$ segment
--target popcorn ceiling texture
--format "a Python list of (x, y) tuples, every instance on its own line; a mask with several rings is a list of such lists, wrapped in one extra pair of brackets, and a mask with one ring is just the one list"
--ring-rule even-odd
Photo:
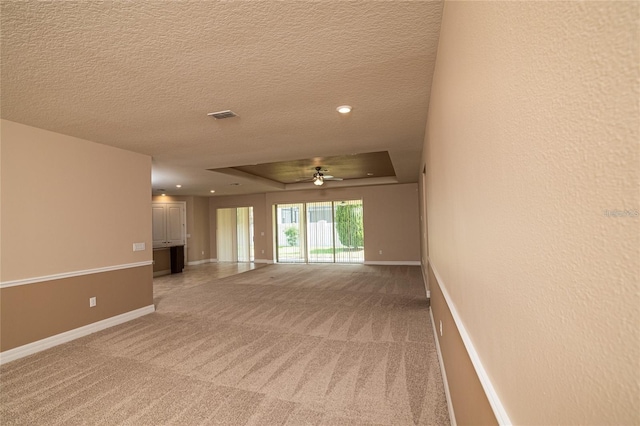
[[(390, 150), (400, 181), (416, 182), (443, 2), (168, 2), (7, 2), (2, 2), (2, 118), (154, 156), (154, 171), (170, 167), (184, 178), (182, 185), (213, 175), (207, 169), (333, 155)], [(205, 114), (226, 109), (233, 109), (240, 117), (217, 122)], [(341, 104), (354, 105), (354, 111), (348, 120), (334, 111)], [(187, 172), (185, 166), (198, 168)], [(207, 186), (201, 195), (209, 195)]]
[[(429, 255), (452, 301), (513, 424), (640, 424), (640, 315), (639, 149), (640, 49), (638, 2), (461, 2), (449, 2), (445, 5), (425, 143), (428, 177)], [(628, 211), (626, 216), (611, 217), (606, 211)]]

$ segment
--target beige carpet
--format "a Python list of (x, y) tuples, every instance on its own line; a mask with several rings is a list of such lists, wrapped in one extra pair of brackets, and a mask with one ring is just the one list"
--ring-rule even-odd
[(157, 278), (154, 283), (157, 312), (0, 367), (0, 423), (34, 425), (74, 424), (137, 425), (179, 424), (282, 425), (449, 424), (446, 401), (419, 267), (346, 265), (272, 265), (225, 278), (215, 278), (215, 268), (202, 265), (179, 275)]

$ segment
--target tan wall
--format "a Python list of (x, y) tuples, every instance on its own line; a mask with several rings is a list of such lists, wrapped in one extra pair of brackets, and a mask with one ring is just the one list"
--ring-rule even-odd
[[(350, 188), (316, 189), (297, 191), (277, 192), (246, 196), (211, 197), (210, 208), (212, 236), (211, 247), (215, 251), (215, 212), (217, 208), (254, 206), (255, 255), (257, 259), (273, 260), (273, 228), (272, 207), (276, 204), (301, 202), (330, 201), (345, 199), (363, 199), (364, 211), (365, 261), (420, 261), (420, 249), (417, 184), (402, 184), (400, 185), (385, 185)], [(379, 255), (379, 250), (383, 250), (383, 254)], [(260, 253), (265, 249), (265, 254)]]
[[(150, 157), (2, 120), (1, 133), (1, 157), (2, 283), (6, 285), (18, 280), (35, 279), (33, 283), (1, 288), (0, 292), (1, 314), (0, 347), (2, 351), (153, 304), (151, 265), (38, 282), (39, 277), (82, 272), (92, 269), (147, 262), (152, 260), (150, 193), (151, 162)], [(132, 252), (135, 242), (144, 242), (147, 250)], [(89, 297), (97, 297), (97, 306), (89, 309)]]
[[(430, 104), (425, 146), (428, 177), (427, 199), (430, 260), (459, 318), (510, 420), (515, 424), (640, 424), (638, 384), (640, 380), (640, 293), (639, 170), (640, 64), (639, 2), (446, 2)], [(472, 405), (458, 405), (455, 415), (466, 416)], [(627, 211), (626, 216), (609, 217), (605, 211)], [(462, 354), (444, 356), (455, 362)]]
[[(151, 260), (150, 157), (3, 120), (1, 130), (2, 168), (2, 277), (2, 281), (7, 281)], [(148, 250), (133, 252), (132, 243), (144, 242)]]
[(171, 265), (170, 248), (163, 248), (159, 249), (153, 249), (153, 270), (154, 274), (161, 272), (171, 271)]
[[(477, 376), (472, 362), (466, 350), (461, 336), (438, 283), (432, 270), (428, 268), (428, 278), (430, 290), (430, 302), (436, 330), (436, 334), (445, 366), (451, 400), (458, 425), (481, 425), (485, 426), (498, 424), (489, 401)], [(442, 337), (440, 333), (440, 324), (442, 324)]]
[(153, 196), (152, 200), (158, 202), (184, 201), (186, 210), (186, 233), (191, 236), (187, 238), (187, 246), (186, 248), (187, 262), (193, 262), (203, 260), (207, 260), (211, 258), (209, 231), (209, 204), (208, 197), (188, 196)]
[[(139, 267), (17, 286), (2, 289), (0, 301), (0, 318), (1, 330), (0, 351), (5, 351), (105, 319), (154, 304), (151, 274), (151, 265)], [(89, 308), (89, 297), (96, 297), (96, 306)]]
[(197, 260), (211, 259), (210, 242), (209, 209), (209, 197), (194, 197), (194, 215), (193, 213), (194, 227), (196, 232), (192, 234), (191, 243), (194, 249)]

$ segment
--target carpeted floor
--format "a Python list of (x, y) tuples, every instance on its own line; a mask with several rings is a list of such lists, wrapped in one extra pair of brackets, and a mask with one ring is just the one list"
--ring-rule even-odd
[(50, 425), (59, 424), (151, 425), (172, 424), (286, 425), (449, 424), (446, 401), (419, 267), (347, 265), (271, 265), (228, 277), (216, 278), (215, 266), (201, 265), (180, 274), (154, 279), (157, 312), (52, 349), (6, 364), (0, 368), (0, 424)]

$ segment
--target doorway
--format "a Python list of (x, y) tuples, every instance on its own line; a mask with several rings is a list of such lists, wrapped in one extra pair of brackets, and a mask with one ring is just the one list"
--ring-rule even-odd
[(236, 208), (227, 208), (217, 209), (216, 235), (217, 257), (218, 262), (252, 262), (255, 260), (254, 255), (254, 237), (253, 214), (253, 207), (240, 207)]
[(282, 263), (364, 263), (363, 200), (344, 200), (342, 201), (314, 202), (276, 205), (274, 210), (276, 221), (276, 261)]

